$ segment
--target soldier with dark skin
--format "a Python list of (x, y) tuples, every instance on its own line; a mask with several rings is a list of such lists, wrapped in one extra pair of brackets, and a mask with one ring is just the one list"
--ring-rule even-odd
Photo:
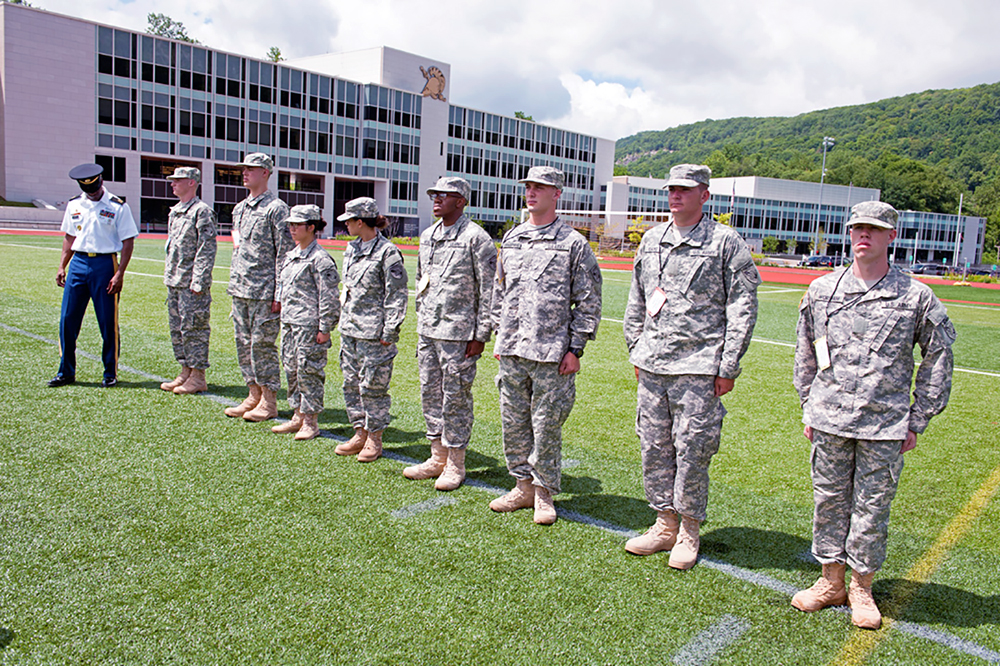
[[(800, 305), (793, 381), (803, 407), (804, 436), (812, 443), (811, 465), (814, 496), (813, 555), (822, 564), (822, 575), (812, 587), (794, 594), (792, 606), (807, 613), (848, 602), (852, 611), (852, 623), (860, 628), (878, 629), (882, 618), (871, 591), (873, 577), (885, 560), (890, 504), (895, 495), (906, 452), (913, 449), (932, 417), (944, 410), (950, 394), (955, 331), (946, 310), (930, 288), (896, 269), (888, 260), (890, 243), (896, 238), (897, 211), (884, 202), (864, 202), (853, 206), (848, 224), (855, 262), (813, 281)], [(914, 379), (914, 348), (919, 346), (922, 359)], [(849, 589), (844, 584), (847, 565), (853, 569)]]

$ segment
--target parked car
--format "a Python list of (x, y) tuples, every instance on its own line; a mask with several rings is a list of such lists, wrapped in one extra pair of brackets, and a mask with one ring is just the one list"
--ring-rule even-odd
[(799, 264), (800, 266), (809, 267), (834, 267), (837, 263), (835, 257), (824, 255), (813, 255), (803, 259)]
[(904, 271), (916, 275), (929, 275), (940, 276), (948, 274), (951, 270), (948, 266), (941, 264), (926, 263), (922, 264), (914, 264)]

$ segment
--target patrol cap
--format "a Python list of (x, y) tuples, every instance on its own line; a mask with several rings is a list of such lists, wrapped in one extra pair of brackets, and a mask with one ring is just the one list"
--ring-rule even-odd
[(261, 167), (273, 173), (273, 161), (267, 154), (258, 152), (247, 155), (241, 163), (242, 166), (255, 167)]
[(320, 208), (314, 204), (308, 204), (304, 205), (297, 205), (292, 207), (289, 216), (286, 220), (288, 224), (313, 222), (322, 220)]
[(77, 166), (71, 169), (68, 174), (70, 178), (76, 180), (82, 185), (90, 185), (96, 182), (99, 177), (103, 175), (103, 167), (94, 163), (85, 163)]
[(201, 182), (201, 174), (200, 170), (194, 167), (177, 167), (174, 171), (172, 175), (166, 177), (166, 179), (171, 180), (192, 179)]
[(696, 187), (699, 185), (710, 186), (711, 169), (705, 165), (685, 164), (675, 165), (670, 169), (668, 178), (666, 184), (660, 189), (666, 189), (672, 186), (691, 187)]
[(432, 188), (427, 189), (427, 194), (439, 193), (452, 194), (457, 194), (462, 197), (468, 202), (470, 200), (471, 190), (470, 184), (464, 178), (454, 177), (441, 177)]
[(345, 213), (336, 218), (342, 222), (355, 218), (364, 219), (370, 219), (377, 218), (379, 214), (376, 201), (368, 197), (362, 197), (351, 200), (345, 205)]
[(850, 217), (846, 224), (848, 228), (856, 224), (865, 224), (884, 229), (895, 229), (898, 219), (898, 213), (892, 206), (884, 202), (874, 201), (868, 201), (857, 204), (852, 207)]
[(530, 168), (526, 177), (517, 181), (520, 183), (528, 183), (530, 182), (554, 187), (561, 191), (563, 189), (565, 181), (565, 176), (563, 172), (551, 166), (535, 166)]

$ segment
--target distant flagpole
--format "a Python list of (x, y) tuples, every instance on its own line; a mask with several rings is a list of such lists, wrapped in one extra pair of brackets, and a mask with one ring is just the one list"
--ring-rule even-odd
[(964, 192), (960, 194), (960, 200), (958, 210), (958, 217), (956, 229), (956, 239), (954, 253), (954, 266), (958, 267), (960, 258), (962, 235), (962, 212), (964, 196)]

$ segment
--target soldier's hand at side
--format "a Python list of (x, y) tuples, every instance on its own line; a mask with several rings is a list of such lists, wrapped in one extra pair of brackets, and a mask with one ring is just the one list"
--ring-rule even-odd
[(481, 355), (485, 347), (485, 343), (481, 341), (471, 340), (467, 344), (465, 355), (466, 358), (470, 358)]
[(560, 364), (558, 371), (560, 375), (568, 375), (577, 373), (580, 369), (580, 362), (578, 357), (571, 352), (567, 351)]
[(635, 376), (638, 381), (639, 378), (639, 369), (637, 366), (633, 366), (634, 368)]
[(329, 333), (318, 332), (316, 338), (316, 342), (320, 344), (324, 344), (329, 341), (331, 337)]
[(56, 283), (58, 287), (64, 287), (66, 278), (66, 270), (61, 266), (57, 272), (56, 279)]
[(803, 432), (804, 436), (811, 442), (813, 441), (813, 432), (811, 426), (805, 425)]
[(277, 301), (272, 301), (271, 308), (271, 312), (276, 314), (281, 312), (281, 303)]
[(733, 390), (735, 383), (735, 379), (730, 379), (716, 376), (714, 383), (714, 393), (716, 397), (721, 397)]
[(917, 443), (917, 434), (912, 431), (908, 431), (906, 436), (901, 447), (900, 453), (902, 454), (914, 449)]
[(119, 293), (123, 286), (123, 276), (120, 272), (116, 272), (112, 277), (108, 284), (107, 291), (108, 295), (113, 295)]

